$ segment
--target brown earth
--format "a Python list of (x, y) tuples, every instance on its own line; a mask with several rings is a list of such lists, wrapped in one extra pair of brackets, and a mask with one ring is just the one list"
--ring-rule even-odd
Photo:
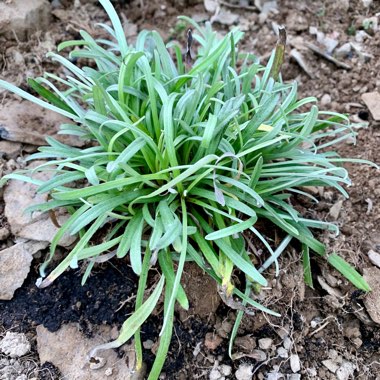
[[(209, 310), (203, 302), (188, 314), (178, 311), (174, 337), (165, 370), (166, 379), (208, 379), (210, 371), (226, 364), (236, 370), (244, 364), (253, 366), (253, 379), (265, 379), (276, 370), (286, 378), (292, 374), (290, 358), (281, 356), (281, 347), (285, 345), (290, 353), (300, 357), (302, 379), (380, 379), (380, 325), (370, 320), (365, 309), (365, 295), (357, 291), (322, 261), (312, 260), (315, 289), (306, 288), (303, 283), (299, 247), (294, 247), (281, 260), (281, 274), (271, 282), (272, 289), (265, 292), (265, 304), (282, 314), (281, 319), (261, 314), (244, 317), (235, 349), (243, 355), (232, 363), (228, 356), (228, 338), (236, 313), (222, 304), (215, 310), (214, 287), (189, 287), (193, 301), (210, 297)], [(277, 3), (277, 12), (271, 13), (266, 18), (248, 1), (250, 9), (222, 6), (237, 15), (236, 23), (246, 30), (243, 48), (254, 52), (266, 60), (277, 39), (273, 29), (274, 23), (286, 25), (290, 43), (282, 71), (284, 80), (298, 80), (300, 97), (315, 96), (323, 102), (323, 108), (349, 114), (353, 121), (369, 121), (368, 126), (359, 131), (356, 145), (351, 141), (339, 144), (336, 149), (341, 155), (365, 159), (380, 163), (380, 124), (373, 121), (361, 98), (362, 94), (380, 89), (380, 32), (368, 29), (368, 35), (362, 43), (355, 41), (355, 34), (365, 29), (362, 21), (380, 12), (380, 1), (374, 1), (368, 9), (360, 1), (284, 0)], [(37, 258), (29, 277), (12, 301), (0, 303), (0, 322), (5, 330), (26, 332), (32, 341), (35, 354), (35, 325), (42, 324), (53, 331), (66, 322), (78, 322), (85, 333), (91, 334), (91, 325), (104, 323), (120, 325), (133, 307), (127, 303), (121, 311), (115, 312), (135, 290), (128, 268), (115, 269), (112, 262), (99, 268), (83, 290), (79, 286), (79, 272), (67, 273), (52, 287), (42, 291), (35, 289)], [(380, 252), (380, 178), (377, 171), (367, 165), (348, 165), (353, 184), (348, 190), (351, 198), (344, 200), (334, 191), (318, 192), (319, 203), (313, 206), (299, 196), (298, 201), (305, 214), (324, 220), (331, 220), (330, 209), (341, 206), (337, 221), (342, 233), (337, 237), (326, 234), (319, 236), (328, 246), (330, 252), (335, 251), (360, 270), (374, 267), (367, 257), (369, 249)], [(26, 78), (55, 70), (56, 66), (44, 56), (63, 40), (78, 38), (78, 29), (83, 28), (96, 34), (93, 23), (106, 20), (104, 12), (90, 1), (83, 1), (79, 12), (70, 1), (61, 0), (62, 7), (53, 8), (49, 31), (31, 33), (26, 42), (0, 37), (0, 77), (27, 89)], [(206, 12), (202, 1), (151, 1), (119, 1), (118, 6), (123, 18), (131, 21), (127, 30), (132, 40), (137, 31), (145, 28), (158, 30), (168, 39), (184, 40), (184, 25), (175, 18), (182, 13), (200, 20), (212, 17)], [(352, 52), (339, 60), (351, 66), (350, 70), (339, 68), (303, 46), (306, 41), (316, 44), (316, 37), (308, 32), (311, 26), (340, 42), (338, 47), (349, 41), (357, 42), (368, 57)], [(0, 160), (3, 173), (22, 166), (22, 157), (34, 149), (31, 145), (15, 143)], [(268, 358), (261, 363), (251, 356), (261, 338), (272, 338), (272, 344), (266, 352)], [(157, 340), (159, 318), (154, 316), (143, 329), (144, 340)], [(301, 53), (312, 74), (311, 79), (289, 55), (294, 46)], [(350, 363), (353, 373), (346, 378), (342, 372), (328, 370), (330, 362), (342, 368), (344, 363)], [(59, 379), (59, 374), (39, 367), (40, 378)], [(145, 355), (148, 366), (155, 360), (151, 349), (146, 349)], [(1, 102), (5, 105), (13, 98), (0, 90)], [(1, 249), (13, 244), (12, 235), (1, 242)], [(214, 26), (222, 32), (229, 28), (216, 22)], [(190, 267), (186, 271), (192, 276), (194, 269)], [(201, 352), (194, 355), (198, 346)]]

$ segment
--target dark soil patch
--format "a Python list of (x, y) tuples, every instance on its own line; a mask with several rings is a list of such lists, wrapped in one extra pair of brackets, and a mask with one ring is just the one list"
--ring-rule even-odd
[(81, 286), (82, 275), (79, 270), (70, 270), (61, 275), (52, 285), (44, 289), (38, 289), (35, 284), (38, 277), (37, 266), (30, 273), (22, 288), (18, 289), (12, 301), (0, 301), (0, 322), (6, 329), (16, 325), (21, 332), (26, 332), (33, 326), (41, 324), (52, 332), (57, 331), (63, 323), (77, 322), (84, 333), (91, 335), (91, 324), (116, 324), (121, 325), (132, 311), (134, 305), (129, 302), (122, 304), (126, 299), (136, 292), (136, 277), (131, 269), (124, 263), (118, 261), (117, 266), (111, 262), (102, 268), (98, 267), (90, 277), (85, 285)]
[[(299, 267), (300, 257), (298, 246), (280, 261), (281, 271), (279, 279), (269, 274), (271, 289), (265, 292), (264, 304), (282, 314), (281, 318), (269, 317), (259, 313), (252, 317), (245, 316), (238, 335), (273, 339), (274, 347), (268, 353), (271, 359), (263, 365), (248, 357), (232, 362), (228, 356), (228, 339), (223, 335), (223, 343), (213, 352), (202, 346), (207, 332), (218, 334), (221, 323), (227, 320), (233, 323), (235, 312), (223, 305), (209, 319), (178, 313), (169, 354), (164, 370), (167, 379), (208, 379), (210, 370), (216, 362), (227, 364), (236, 369), (243, 362), (252, 364), (256, 379), (264, 379), (276, 364), (282, 373), (291, 374), (288, 359), (276, 358), (276, 349), (283, 344), (283, 331), (287, 332), (293, 342), (292, 352), (299, 355), (302, 365), (302, 379), (336, 379), (321, 362), (329, 358), (332, 350), (355, 365), (354, 379), (380, 379), (380, 326), (366, 323), (358, 318), (358, 310), (364, 309), (362, 295), (343, 280), (337, 287), (345, 295), (341, 307), (332, 306), (329, 296), (318, 283), (317, 276), (324, 276), (326, 271), (337, 279), (342, 277), (317, 258), (312, 260), (315, 289), (305, 289), (302, 284), (302, 271)], [(133, 310), (133, 301), (122, 303), (136, 293), (136, 279), (126, 263), (113, 261), (97, 268), (84, 287), (80, 286), (81, 272), (72, 270), (64, 273), (51, 287), (39, 290), (34, 285), (39, 275), (34, 267), (22, 288), (17, 291), (12, 301), (0, 302), (0, 326), (33, 335), (35, 326), (40, 323), (53, 332), (63, 323), (77, 322), (85, 334), (91, 335), (92, 325), (105, 323), (120, 326)], [(370, 120), (368, 128), (359, 131), (357, 146), (344, 142), (336, 147), (341, 156), (369, 159), (380, 164), (380, 126), (374, 122), (360, 99), (363, 93), (380, 89), (380, 33), (376, 32), (363, 46), (374, 57), (366, 62), (360, 62), (354, 53), (346, 59), (353, 70), (342, 70), (307, 50), (301, 50), (315, 77), (311, 80), (289, 56), (291, 47), (287, 47), (287, 58), (282, 70), (285, 81), (298, 80), (300, 97), (329, 95), (332, 101), (323, 108), (348, 113), (353, 120)], [(272, 29), (272, 21), (286, 25), (289, 37), (303, 37), (305, 41), (316, 42), (308, 31), (311, 25), (326, 33), (338, 33), (340, 45), (350, 40), (349, 30), (363, 30), (362, 19), (380, 12), (380, 2), (375, 0), (370, 10), (365, 10), (361, 1), (350, 1), (348, 11), (341, 10), (342, 2), (279, 0), (279, 14), (271, 15), (265, 24), (258, 23), (258, 12), (231, 9), (240, 15), (239, 24), (250, 21), (243, 44), (245, 50), (253, 51), (266, 59), (277, 39)], [(341, 228), (341, 236), (319, 235), (331, 252), (335, 251), (359, 269), (371, 266), (367, 256), (368, 249), (380, 250), (380, 178), (377, 172), (367, 166), (347, 165), (354, 184), (348, 190), (351, 198), (345, 201), (337, 223)], [(54, 45), (64, 40), (78, 38), (78, 14), (71, 1), (63, 1), (63, 13), (55, 13), (51, 30), (46, 34), (32, 36), (30, 41), (18, 44), (11, 40), (0, 45), (0, 77), (24, 86), (26, 77), (41, 75), (44, 70), (51, 71), (56, 69), (44, 56), (48, 49), (41, 42)], [(140, 30), (145, 28), (158, 30), (167, 40), (183, 40), (184, 35), (176, 18), (180, 14), (201, 16), (205, 12), (202, 1), (137, 1), (119, 2), (119, 9)], [(322, 220), (329, 219), (328, 211), (340, 198), (335, 192), (330, 191), (318, 195), (320, 203), (316, 205), (301, 197), (295, 197), (294, 201), (303, 215)], [(81, 27), (91, 30), (93, 23), (106, 20), (102, 9), (82, 0)], [(142, 328), (142, 339), (156, 342), (162, 321), (159, 316), (152, 316)], [(41, 379), (59, 379), (59, 373), (47, 363), (41, 367)], [(153, 350), (143, 350), (146, 362), (149, 368), (154, 360)], [(357, 327), (362, 344), (358, 345), (350, 334), (353, 325)], [(12, 53), (19, 51), (26, 60), (21, 64), (13, 62)], [(313, 322), (326, 327), (314, 334)], [(196, 357), (193, 352), (200, 343), (201, 351)], [(227, 27), (216, 24), (216, 28), (226, 32)], [(200, 290), (194, 297), (202, 298), (204, 293)], [(303, 22), (290, 22), (300, 16)], [(17, 166), (14, 161), (6, 163), (12, 167)], [(4, 245), (13, 245), (10, 238)], [(317, 376), (313, 376), (309, 370), (314, 369)]]

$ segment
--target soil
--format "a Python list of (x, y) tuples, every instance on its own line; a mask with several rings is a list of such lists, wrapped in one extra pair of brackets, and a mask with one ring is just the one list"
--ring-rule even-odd
[[(253, 364), (254, 379), (264, 379), (275, 369), (284, 374), (292, 374), (289, 359), (280, 357), (277, 350), (287, 339), (291, 341), (291, 353), (300, 355), (302, 378), (319, 379), (333, 379), (337, 378), (322, 362), (333, 357), (352, 363), (355, 367), (352, 379), (380, 379), (380, 326), (366, 318), (362, 292), (356, 290), (323, 262), (313, 257), (314, 290), (303, 285), (299, 249), (296, 245), (280, 260), (281, 272), (278, 278), (270, 274), (272, 290), (265, 293), (264, 304), (281, 313), (280, 319), (257, 312), (255, 316), (245, 316), (239, 332), (236, 350), (242, 353), (242, 357), (232, 362), (228, 355), (228, 336), (235, 318), (235, 312), (221, 303), (218, 308), (198, 314), (193, 310), (187, 314), (177, 312), (172, 344), (164, 370), (167, 379), (208, 379), (210, 370), (223, 363), (236, 369), (243, 364)], [(78, 322), (84, 334), (91, 335), (91, 326), (104, 323), (120, 327), (133, 308), (133, 300), (136, 290), (136, 281), (127, 263), (111, 262), (97, 267), (84, 287), (80, 286), (81, 270), (66, 272), (50, 287), (39, 291), (34, 285), (38, 276), (37, 268), (42, 258), (35, 258), (30, 275), (11, 301), (0, 302), (0, 319), (1, 331), (9, 330), (28, 333), (36, 356), (35, 337), (35, 325), (42, 324), (51, 331), (57, 330), (62, 323)], [(313, 75), (309, 77), (290, 56), (291, 46), (287, 46), (287, 57), (282, 69), (284, 81), (297, 80), (299, 84), (299, 97), (312, 96), (328, 99), (325, 109), (348, 113), (353, 121), (369, 121), (368, 127), (359, 130), (355, 146), (352, 141), (339, 144), (337, 148), (339, 155), (366, 159), (380, 164), (380, 125), (374, 121), (360, 98), (363, 93), (380, 90), (380, 32), (373, 33), (369, 30), (370, 37), (362, 43), (364, 52), (373, 55), (364, 63), (353, 53), (341, 60), (352, 66), (351, 70), (341, 69), (306, 49), (299, 48)], [(278, 12), (269, 14), (267, 19), (261, 24), (259, 12), (245, 9), (229, 8), (239, 16), (238, 23), (247, 28), (242, 49), (253, 51), (266, 60), (277, 39), (272, 29), (274, 23), (286, 25), (290, 42), (296, 38), (315, 43), (315, 37), (309, 33), (310, 25), (337, 39), (340, 45), (352, 39), (352, 35), (363, 29), (363, 20), (380, 12), (380, 1), (374, 0), (370, 8), (365, 8), (362, 1), (340, 1), (278, 0)], [(359, 269), (372, 267), (367, 254), (370, 249), (380, 252), (380, 176), (370, 166), (349, 164), (348, 167), (353, 184), (348, 189), (351, 198), (344, 200), (337, 222), (342, 232), (338, 237), (322, 234), (318, 237), (329, 247), (329, 252), (335, 251)], [(106, 20), (105, 14), (98, 6), (82, 0), (83, 8), (79, 15), (72, 2), (61, 0), (62, 8), (54, 8), (50, 31), (31, 34), (27, 42), (7, 40), (0, 43), (0, 76), (26, 89), (26, 76), (40, 76), (45, 71), (53, 71), (57, 67), (45, 58), (45, 53), (64, 40), (78, 38), (78, 29), (82, 28), (98, 34), (93, 23)], [(145, 28), (158, 30), (167, 39), (184, 40), (183, 25), (177, 21), (177, 15), (183, 14), (200, 19), (212, 16), (206, 14), (202, 1), (137, 1), (118, 1), (118, 9), (130, 23), (130, 35), (133, 40), (135, 32)], [(329, 211), (342, 197), (330, 190), (316, 195), (320, 202), (314, 206), (301, 197), (296, 198), (300, 207), (307, 215), (330, 221)], [(271, 338), (273, 342), (266, 361), (259, 362), (248, 356), (260, 338)], [(143, 339), (156, 342), (161, 319), (154, 315), (143, 327)], [(38, 364), (40, 379), (60, 379), (59, 372), (50, 364)], [(14, 160), (5, 155), (0, 165), (6, 170), (18, 168), (22, 160)], [(213, 350), (205, 342), (206, 332), (221, 337), (220, 344)], [(332, 284), (343, 296), (338, 302), (326, 289), (322, 282)], [(201, 288), (190, 289), (194, 298), (211, 297), (210, 292)], [(148, 368), (154, 360), (153, 348), (144, 352)], [(2, 242), (2, 247), (13, 245), (11, 236)], [(214, 26), (222, 32), (229, 28), (217, 22)], [(30, 146), (22, 145), (22, 152), (34, 150)], [(5, 104), (11, 96), (0, 93)], [(200, 346), (200, 354), (193, 353)], [(244, 346), (243, 342), (249, 342), (249, 347)]]

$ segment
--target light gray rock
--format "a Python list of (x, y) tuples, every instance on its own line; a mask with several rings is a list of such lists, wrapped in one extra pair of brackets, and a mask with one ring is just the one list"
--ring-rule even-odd
[(334, 373), (338, 370), (339, 366), (336, 362), (336, 361), (329, 359), (322, 361), (322, 363), (330, 372)]
[(253, 365), (245, 364), (241, 364), (238, 369), (235, 373), (235, 376), (237, 380), (252, 380), (253, 372)]
[(209, 376), (209, 380), (221, 380), (226, 378), (221, 374), (221, 373), (218, 368), (213, 368), (210, 372)]
[(264, 350), (266, 350), (270, 349), (273, 344), (273, 340), (270, 338), (263, 338), (258, 340), (259, 347)]
[(350, 53), (352, 49), (352, 47), (350, 43), (349, 42), (344, 44), (335, 50), (335, 57), (339, 59), (343, 59), (347, 57)]
[(354, 371), (356, 367), (353, 363), (345, 361), (338, 369), (336, 372), (337, 379), (340, 380), (347, 380), (353, 377), (354, 373)]
[(14, 0), (10, 2), (0, 2), (0, 35), (4, 35), (7, 39), (15, 39), (15, 34), (19, 40), (26, 40), (30, 34), (38, 30), (46, 30), (49, 24), (50, 18), (50, 3), (46, 0)]
[(20, 333), (14, 333), (8, 331), (5, 336), (0, 343), (0, 352), (4, 353), (12, 358), (17, 358), (26, 355), (30, 351), (31, 347), (29, 342), (24, 334)]
[(139, 374), (134, 370), (135, 362), (134, 345), (124, 346), (124, 350), (128, 356), (127, 360), (120, 360), (117, 354), (114, 350), (106, 350), (101, 352), (102, 361), (104, 362), (104, 366), (95, 370), (91, 369), (87, 359), (87, 355), (92, 348), (107, 341), (111, 340), (112, 330), (110, 326), (102, 326), (94, 333), (94, 337), (90, 339), (82, 335), (75, 324), (63, 325), (57, 332), (52, 333), (42, 326), (37, 326), (37, 348), (41, 363), (50, 362), (57, 366), (65, 379), (76, 380), (103, 380), (112, 371), (112, 380), (143, 380), (144, 373)]
[(380, 254), (372, 250), (371, 249), (368, 253), (369, 260), (373, 263), (371, 264), (373, 264), (379, 268), (380, 268)]
[[(36, 194), (36, 186), (29, 183), (23, 183), (20, 187), (20, 181), (10, 180), (4, 190), (4, 198), (5, 206), (4, 213), (10, 226), (12, 234), (25, 239), (46, 242), (51, 242), (58, 229), (53, 223), (48, 213), (44, 213), (36, 212), (32, 214), (24, 212), (26, 208), (33, 205), (46, 202), (46, 194)], [(70, 245), (75, 241), (76, 237), (65, 234), (59, 244), (66, 247)], [(33, 175), (33, 178), (43, 181), (46, 181), (52, 177), (50, 172), (41, 172)], [(68, 216), (62, 210), (56, 214), (57, 219), (61, 226), (67, 220)], [(42, 162), (34, 162), (32, 167), (35, 167)]]
[(18, 243), (13, 246), (0, 251), (0, 300), (11, 300), (16, 290), (21, 287), (29, 272), (31, 263), (33, 258), (33, 254), (47, 247), (48, 243), (46, 242), (25, 241)]
[(331, 96), (328, 94), (324, 94), (321, 99), (321, 104), (322, 106), (326, 106), (330, 104), (332, 99), (331, 100)]
[(229, 376), (232, 372), (232, 367), (224, 364), (223, 363), (220, 367), (220, 369), (221, 373), (225, 376)]
[(295, 373), (300, 371), (301, 367), (300, 359), (298, 355), (296, 354), (292, 354), (290, 357), (290, 364), (291, 370)]
[(284, 358), (288, 358), (289, 356), (288, 352), (284, 347), (280, 347), (277, 349), (277, 353), (279, 357)]

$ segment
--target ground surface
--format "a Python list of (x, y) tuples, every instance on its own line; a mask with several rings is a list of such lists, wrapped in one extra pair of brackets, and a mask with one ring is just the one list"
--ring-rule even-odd
[[(282, 318), (269, 317), (260, 313), (244, 318), (235, 350), (242, 353), (241, 358), (233, 362), (228, 357), (228, 335), (234, 320), (234, 312), (216, 301), (198, 305), (197, 298), (212, 299), (215, 290), (210, 284), (205, 294), (204, 286), (193, 287), (191, 297), (196, 305), (188, 315), (178, 311), (171, 349), (165, 369), (166, 379), (209, 379), (211, 369), (222, 371), (220, 365), (225, 364), (235, 370), (245, 366), (251, 368), (255, 379), (287, 377), (293, 379), (290, 356), (299, 355), (302, 379), (380, 379), (380, 325), (368, 319), (363, 302), (364, 296), (342, 280), (340, 276), (321, 262), (313, 261), (315, 290), (304, 287), (296, 246), (283, 258), (280, 276), (271, 283), (273, 290), (266, 293), (265, 304), (282, 314)], [(368, 9), (359, 1), (305, 1), (285, 0), (278, 2), (276, 11), (265, 16), (254, 8), (221, 7), (234, 13), (235, 23), (246, 31), (243, 48), (255, 52), (265, 60), (277, 41), (273, 30), (276, 24), (286, 25), (290, 42), (282, 72), (284, 80), (298, 80), (300, 97), (315, 96), (323, 102), (322, 108), (348, 113), (354, 121), (369, 120), (369, 125), (358, 133), (357, 144), (344, 142), (336, 147), (340, 155), (367, 159), (380, 164), (380, 125), (373, 121), (361, 98), (362, 94), (380, 89), (380, 32), (367, 29), (369, 37), (363, 36), (363, 20), (380, 12), (380, 2), (375, 0)], [(78, 322), (82, 331), (90, 337), (93, 324), (105, 323), (120, 326), (132, 309), (135, 282), (129, 269), (113, 262), (99, 267), (83, 289), (80, 285), (80, 273), (73, 271), (65, 274), (46, 290), (37, 290), (35, 283), (39, 258), (35, 258), (28, 278), (11, 301), (0, 302), (0, 333), (11, 330), (26, 333), (32, 344), (32, 353), (24, 360), (31, 363), (24, 372), (29, 378), (59, 379), (60, 375), (52, 366), (39, 364), (36, 352), (35, 326), (41, 324), (55, 332), (62, 323)], [(340, 237), (321, 235), (321, 239), (360, 270), (374, 267), (368, 258), (368, 250), (380, 251), (380, 175), (368, 166), (349, 165), (353, 185), (349, 188), (350, 200), (343, 200), (335, 192), (327, 191), (316, 195), (320, 201), (318, 205), (309, 204), (305, 199), (299, 198), (299, 206), (305, 214), (332, 221), (331, 208), (339, 211), (336, 221), (341, 228)], [(26, 43), (6, 38), (0, 42), (0, 77), (26, 88), (26, 78), (54, 70), (54, 66), (45, 57), (45, 53), (61, 41), (78, 37), (77, 30), (81, 28), (97, 33), (92, 27), (95, 22), (106, 20), (101, 8), (82, 0), (80, 9), (74, 9), (73, 2), (61, 0), (61, 6), (53, 9), (50, 24), (46, 32), (31, 33)], [(214, 16), (206, 11), (202, 1), (143, 1), (119, 2), (123, 18), (130, 21), (127, 31), (133, 40), (135, 33), (144, 28), (159, 30), (168, 39), (183, 40), (184, 26), (176, 20), (176, 15), (185, 14), (201, 21)], [(339, 60), (351, 66), (350, 70), (340, 68), (303, 47), (306, 41), (316, 43), (316, 36), (310, 33), (310, 27), (315, 27), (342, 45), (350, 40), (362, 48), (362, 54), (352, 51)], [(34, 148), (24, 144), (16, 154), (4, 154), (1, 163), (2, 172), (7, 172), (21, 166), (23, 157)], [(143, 329), (144, 341), (157, 341), (159, 318), (154, 316)], [(289, 55), (294, 46), (302, 54), (312, 78)], [(145, 353), (148, 366), (152, 363), (154, 347), (147, 347)], [(252, 353), (256, 346), (267, 356), (259, 362)], [(1, 249), (13, 245), (13, 235), (5, 236)], [(216, 21), (215, 26), (223, 32), (229, 27)], [(9, 97), (0, 92), (2, 104), (7, 104)], [(270, 338), (269, 347), (263, 348), (262, 338)], [(194, 268), (187, 268), (186, 272), (190, 277)], [(7, 226), (7, 220), (2, 218), (2, 227)]]

